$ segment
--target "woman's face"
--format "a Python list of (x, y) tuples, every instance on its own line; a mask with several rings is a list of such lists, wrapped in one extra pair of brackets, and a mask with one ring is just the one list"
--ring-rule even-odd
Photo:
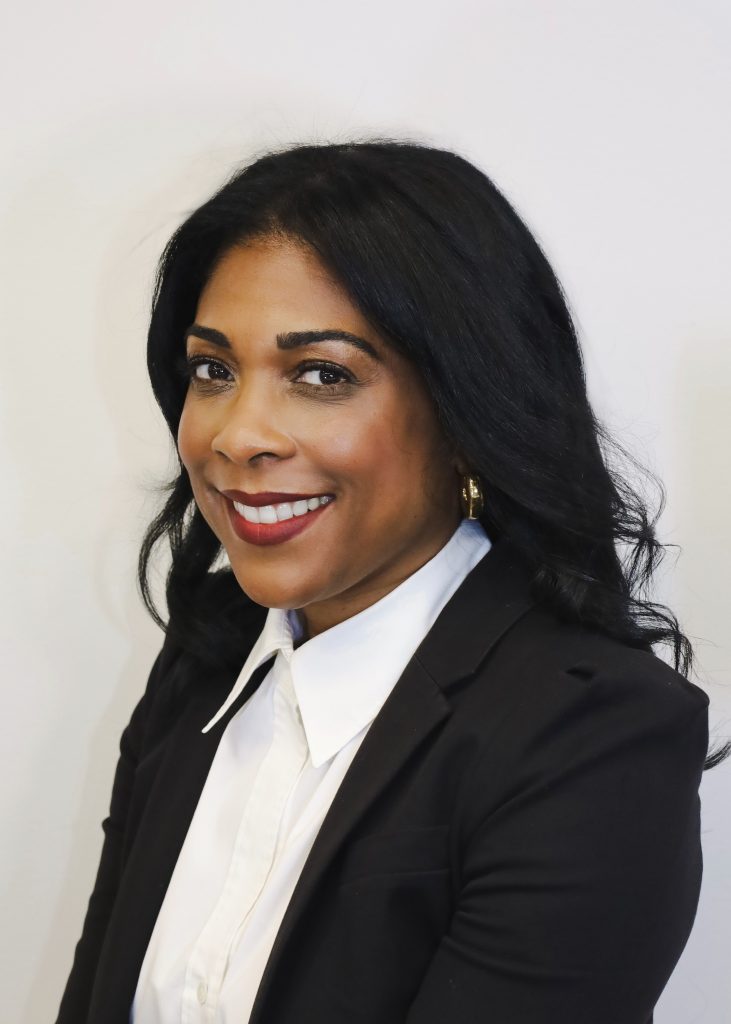
[(225, 549), (239, 585), (256, 602), (267, 607), (299, 609), (310, 637), (375, 603), (430, 559), (449, 538), (461, 519), (458, 470), (466, 467), (444, 441), (431, 399), (416, 368), (380, 338), (311, 251), (294, 242), (271, 239), (231, 248), (221, 259), (200, 296), (194, 323), (185, 336), (191, 377), (178, 432), (178, 446), (199, 510)]

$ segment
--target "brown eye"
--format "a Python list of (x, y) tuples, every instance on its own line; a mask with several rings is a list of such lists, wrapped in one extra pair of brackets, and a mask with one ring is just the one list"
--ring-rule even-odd
[(213, 359), (202, 357), (196, 357), (188, 359), (189, 374), (191, 378), (203, 381), (222, 381), (229, 380), (231, 377), (230, 371), (221, 363)]
[(309, 386), (316, 388), (334, 388), (345, 384), (352, 383), (352, 377), (342, 368), (334, 364), (326, 363), (311, 363), (302, 367), (296, 379)]

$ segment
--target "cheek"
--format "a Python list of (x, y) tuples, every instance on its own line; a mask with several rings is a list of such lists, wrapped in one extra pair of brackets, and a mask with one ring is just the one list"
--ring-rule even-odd
[(382, 402), (365, 417), (360, 417), (330, 433), (322, 449), (335, 473), (343, 479), (349, 479), (359, 490), (365, 489), (380, 494), (380, 508), (403, 502), (405, 494), (414, 496), (422, 491), (433, 469), (438, 437), (435, 433), (433, 417), (418, 404), (409, 402), (408, 407), (395, 395), (387, 402)]
[(190, 474), (200, 462), (207, 446), (202, 423), (190, 403), (186, 399), (178, 426), (177, 439), (177, 447), (181, 461)]

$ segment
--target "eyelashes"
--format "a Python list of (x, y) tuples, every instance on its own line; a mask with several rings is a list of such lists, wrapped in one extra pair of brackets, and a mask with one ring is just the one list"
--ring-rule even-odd
[[(293, 380), (294, 386), (307, 391), (333, 394), (342, 391), (355, 384), (355, 379), (351, 373), (338, 364), (320, 360), (309, 360), (298, 365)], [(175, 368), (177, 374), (197, 389), (210, 390), (228, 384), (233, 378), (232, 372), (223, 362), (208, 356), (191, 356), (179, 355), (176, 360)], [(340, 379), (336, 382), (330, 381), (317, 383), (298, 381), (298, 378), (307, 373)], [(199, 376), (198, 371), (202, 366), (207, 368), (207, 376)]]
[[(231, 377), (231, 371), (221, 362), (210, 357), (198, 356), (183, 359), (186, 369), (186, 374), (190, 380), (197, 382), (213, 383), (217, 381), (226, 381), (222, 374), (227, 374)], [(215, 369), (215, 375), (212, 375), (209, 368), (209, 377), (199, 377), (197, 373), (197, 368), (206, 366)]]
[(313, 387), (317, 390), (331, 388), (329, 389), (339, 388), (345, 385), (352, 383), (352, 377), (343, 368), (331, 363), (320, 361), (300, 364), (298, 368), (297, 378), (307, 373), (328, 375), (327, 376), (341, 378), (338, 383), (332, 382), (324, 383), (321, 381), (318, 383), (311, 383), (299, 382), (298, 387), (301, 384), (308, 387)]

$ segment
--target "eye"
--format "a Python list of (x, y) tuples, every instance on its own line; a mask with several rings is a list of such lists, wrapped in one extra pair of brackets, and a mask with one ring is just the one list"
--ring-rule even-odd
[(353, 378), (346, 370), (335, 364), (324, 362), (312, 362), (303, 364), (298, 368), (297, 381), (320, 390), (325, 389), (331, 390), (338, 389), (353, 382)]
[(186, 359), (187, 372), (189, 377), (194, 380), (204, 382), (225, 381), (231, 379), (231, 374), (227, 367), (222, 363), (214, 359), (203, 356), (193, 357)]

